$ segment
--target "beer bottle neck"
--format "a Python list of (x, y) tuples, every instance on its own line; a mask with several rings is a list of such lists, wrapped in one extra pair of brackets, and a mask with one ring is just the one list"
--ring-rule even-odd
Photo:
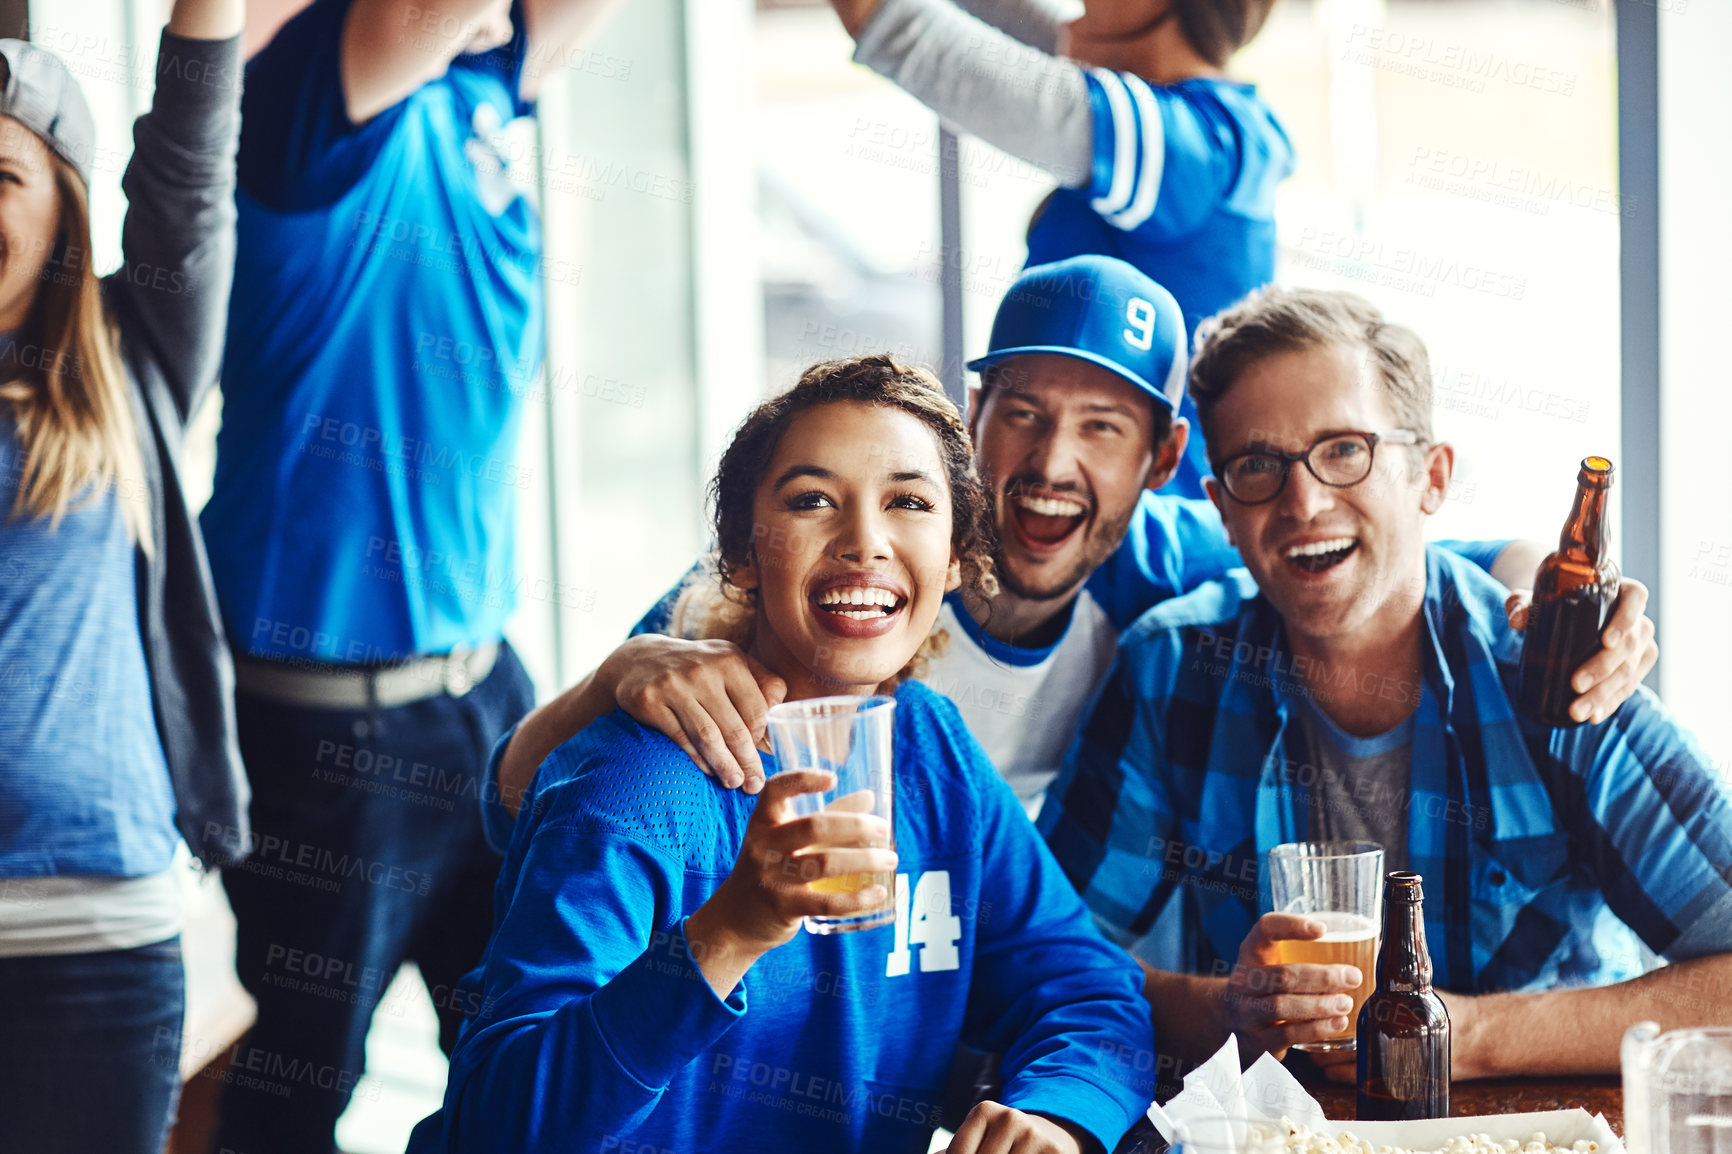
[(1382, 947), (1377, 966), (1377, 984), (1379, 989), (1394, 992), (1424, 992), (1431, 988), (1433, 969), (1427, 946), (1420, 902), (1386, 899)]
[(1604, 480), (1591, 480), (1586, 474), (1578, 480), (1578, 486), (1571, 513), (1560, 536), (1559, 552), (1581, 552), (1596, 566), (1602, 562), (1608, 553), (1607, 521), (1605, 513), (1609, 482)]

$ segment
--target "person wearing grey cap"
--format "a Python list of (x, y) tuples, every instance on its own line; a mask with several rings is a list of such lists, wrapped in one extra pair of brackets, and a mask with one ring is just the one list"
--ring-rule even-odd
[(246, 787), (236, 748), (231, 673), (200, 538), (186, 504), (178, 459), (186, 425), (218, 373), (235, 240), (234, 190), (242, 0), (177, 0), (161, 41), (152, 109), (136, 122), (119, 271), (99, 279), (91, 250), (89, 183), (96, 155), (92, 116), (67, 62), (28, 42), (0, 39), (0, 506), (0, 817), (0, 987), (8, 992), (0, 1023), (0, 1147), (39, 1154), (73, 1150), (157, 1154), (174, 1116), (185, 997), (179, 942), (177, 842), (210, 868), (230, 864), (244, 851)]

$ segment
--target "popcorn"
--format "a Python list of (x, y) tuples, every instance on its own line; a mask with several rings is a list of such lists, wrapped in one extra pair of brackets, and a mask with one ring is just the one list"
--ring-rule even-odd
[(1287, 1132), (1286, 1154), (1596, 1154), (1600, 1143), (1586, 1139), (1578, 1140), (1569, 1146), (1548, 1143), (1543, 1132), (1533, 1132), (1525, 1143), (1512, 1139), (1497, 1141), (1482, 1133), (1452, 1137), (1437, 1151), (1414, 1151), (1403, 1147), (1377, 1146), (1347, 1131), (1332, 1136), (1283, 1116), (1281, 1123)]

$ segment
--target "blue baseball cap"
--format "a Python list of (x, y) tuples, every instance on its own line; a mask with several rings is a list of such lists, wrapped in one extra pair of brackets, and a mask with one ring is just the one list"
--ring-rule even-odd
[(1125, 261), (1098, 255), (1085, 255), (1026, 269), (1007, 293), (995, 316), (987, 354), (967, 364), (975, 373), (1019, 355), (1045, 353), (1070, 356), (1099, 365), (1144, 390), (1176, 415), (1183, 397), (1188, 365), (1184, 316), (1172, 295), (1155, 281)]

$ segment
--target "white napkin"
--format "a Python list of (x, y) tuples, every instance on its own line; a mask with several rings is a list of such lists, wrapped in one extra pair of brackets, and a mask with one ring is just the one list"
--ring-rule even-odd
[(1152, 1103), (1148, 1113), (1149, 1118), (1170, 1145), (1178, 1141), (1177, 1126), (1184, 1125), (1196, 1135), (1198, 1128), (1212, 1129), (1224, 1123), (1224, 1119), (1241, 1117), (1244, 1103), (1242, 1090), (1239, 1084), (1239, 1062), (1236, 1038), (1230, 1035), (1224, 1045), (1206, 1062), (1185, 1076), (1182, 1091), (1167, 1103), (1164, 1111)]
[(1277, 1122), (1283, 1117), (1317, 1131), (1338, 1132), (1339, 1127), (1327, 1119), (1321, 1107), (1298, 1080), (1271, 1054), (1266, 1052), (1243, 1074), (1246, 1117)]
[(1245, 1119), (1277, 1121), (1283, 1117), (1335, 1134), (1336, 1126), (1327, 1121), (1321, 1108), (1296, 1079), (1270, 1054), (1264, 1053), (1250, 1069), (1242, 1073), (1236, 1037), (1230, 1035), (1221, 1048), (1206, 1062), (1185, 1076), (1183, 1089), (1164, 1108), (1152, 1104), (1147, 1116), (1170, 1144), (1177, 1140), (1177, 1125), (1185, 1126), (1194, 1141), (1240, 1144), (1243, 1136), (1235, 1124)]

